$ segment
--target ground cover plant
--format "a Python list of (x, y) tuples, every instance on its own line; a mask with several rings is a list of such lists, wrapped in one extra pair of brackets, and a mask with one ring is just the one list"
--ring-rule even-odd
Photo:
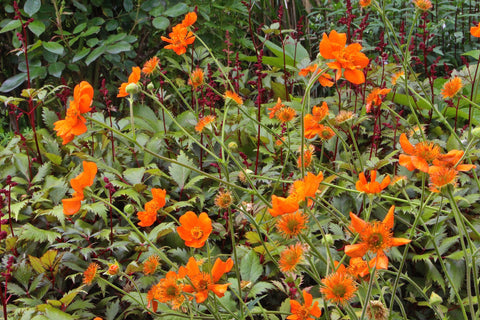
[(317, 319), (480, 319), (479, 248), (480, 239), (478, 162), (479, 122), (478, 70), (480, 27), (475, 18), (478, 2), (455, 0), (455, 5), (425, 1), (308, 1), (291, 3), (259, 1), (224, 1), (217, 4), (140, 2), (63, 3), (29, 0), (7, 4), (0, 35), (9, 39), (14, 49), (1, 61), (9, 61), (0, 90), (4, 116), (0, 160), (1, 257), (0, 294), (3, 319)]

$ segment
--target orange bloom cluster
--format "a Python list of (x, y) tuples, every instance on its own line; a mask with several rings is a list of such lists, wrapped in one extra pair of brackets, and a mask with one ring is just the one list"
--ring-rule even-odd
[(205, 116), (199, 119), (197, 125), (195, 126), (195, 130), (200, 133), (201, 133), (206, 126), (215, 121), (216, 117), (213, 115), (207, 115), (209, 116)]
[(328, 67), (336, 71), (336, 80), (338, 81), (342, 75), (342, 69), (346, 80), (347, 80), (354, 84), (360, 84), (365, 82), (365, 77), (362, 69), (366, 67), (369, 63), (369, 60), (364, 53), (360, 52), (362, 45), (355, 43), (346, 46), (346, 42), (347, 38), (345, 33), (338, 33), (333, 29), (328, 36), (325, 32), (319, 46), (320, 53), (324, 59), (334, 59), (334, 62), (327, 63)]
[(188, 84), (193, 86), (195, 89), (203, 84), (204, 80), (204, 72), (202, 69), (198, 68), (196, 68), (192, 73), (188, 81)]
[(304, 250), (301, 244), (297, 242), (297, 244), (289, 246), (288, 248), (281, 252), (279, 262), (279, 266), (280, 270), (284, 273), (294, 271), (297, 265), (301, 262), (303, 255)]
[(307, 292), (303, 289), (302, 293), (304, 301), (303, 305), (298, 302), (294, 300), (290, 300), (291, 312), (292, 314), (285, 319), (292, 320), (313, 320), (317, 317), (321, 317), (321, 310), (318, 305), (318, 301), (312, 304), (313, 300), (312, 295)]
[(169, 43), (169, 44), (165, 46), (165, 49), (172, 49), (177, 55), (181, 55), (185, 53), (187, 47), (195, 41), (195, 37), (193, 33), (187, 29), (188, 27), (193, 25), (197, 21), (197, 16), (195, 12), (189, 12), (185, 17), (182, 23), (178, 24), (172, 28), (172, 32), (168, 34), (170, 38), (162, 36), (161, 37), (162, 40)]
[(479, 25), (471, 27), (470, 30), (471, 35), (475, 37), (480, 37), (480, 23)]
[(156, 270), (160, 263), (159, 264), (159, 260), (158, 256), (154, 255), (151, 255), (144, 261), (143, 266), (143, 272), (146, 276), (147, 275), (155, 273)]
[(177, 231), (180, 237), (185, 241), (185, 245), (189, 247), (198, 248), (203, 247), (208, 238), (212, 231), (212, 224), (211, 220), (205, 212), (202, 212), (198, 217), (193, 211), (189, 211), (180, 217), (179, 221), (181, 225), (177, 227)]
[(228, 90), (227, 90), (224, 95), (225, 99), (230, 99), (234, 100), (237, 104), (242, 105), (243, 103), (243, 99), (236, 93), (232, 91)]
[(375, 194), (379, 193), (384, 189), (390, 184), (390, 176), (387, 175), (382, 181), (381, 183), (377, 182), (376, 179), (377, 171), (375, 170), (371, 170), (370, 173), (370, 182), (367, 182), (367, 181), (363, 172), (362, 171), (359, 175), (359, 179), (356, 183), (356, 189), (361, 192), (363, 192), (369, 194)]
[(87, 81), (82, 81), (81, 83), (75, 86), (73, 99), (69, 103), (65, 119), (54, 122), (54, 129), (57, 133), (57, 136), (61, 137), (63, 141), (62, 144), (64, 145), (73, 140), (74, 136), (81, 135), (87, 131), (86, 120), (82, 115), (83, 114), (90, 111), (94, 93), (93, 87)]
[(371, 4), (371, 0), (360, 0), (359, 3), (361, 7), (366, 7), (370, 5)]
[(117, 97), (125, 97), (129, 95), (130, 94), (126, 92), (126, 88), (130, 83), (136, 84), (139, 82), (141, 75), (141, 71), (140, 67), (132, 67), (132, 71), (130, 75), (129, 74), (128, 82), (124, 83), (123, 82), (119, 88), (119, 92), (117, 95)]
[(152, 225), (156, 221), (157, 215), (157, 211), (165, 206), (166, 202), (166, 190), (157, 188), (152, 188), (151, 192), (152, 192), (153, 199), (145, 204), (145, 211), (141, 211), (137, 213), (137, 216), (140, 221), (137, 225), (144, 227), (148, 227)]
[(424, 172), (428, 172), (428, 163), (430, 163), (439, 156), (441, 151), (439, 146), (431, 142), (420, 142), (413, 146), (409, 141), (406, 135), (402, 133), (399, 140), (401, 146), (403, 150), (406, 154), (401, 154), (399, 157), (399, 164), (405, 167), (410, 171), (417, 169)]
[(455, 97), (459, 93), (462, 88), (462, 82), (461, 78), (455, 76), (455, 77), (451, 79), (445, 83), (441, 92), (442, 96), (443, 94), (443, 99), (451, 99)]
[(159, 64), (159, 58), (155, 56), (146, 62), (145, 63), (142, 69), (142, 71), (146, 76), (150, 76), (157, 68)]
[(324, 101), (320, 107), (316, 106), (312, 107), (312, 114), (306, 114), (304, 118), (304, 132), (305, 138), (310, 139), (314, 138), (317, 134), (321, 138), (325, 140), (329, 139), (335, 135), (334, 131), (329, 127), (319, 123), (324, 120), (329, 113), (328, 105)]
[(95, 177), (97, 173), (97, 165), (93, 162), (83, 161), (83, 167), (84, 171), (76, 177), (70, 180), (70, 184), (74, 190), (74, 192), (71, 199), (62, 199), (63, 207), (63, 213), (66, 215), (72, 215), (76, 213), (80, 210), (81, 205), (81, 201), (84, 200), (84, 188), (92, 185)]
[(382, 100), (381, 96), (388, 94), (391, 90), (392, 89), (384, 88), (382, 89), (378, 88), (374, 88), (371, 93), (367, 96), (366, 103), (366, 111), (367, 113), (371, 112), (373, 106), (380, 106), (382, 102)]
[(422, 11), (427, 11), (431, 9), (432, 8), (432, 4), (430, 0), (412, 0), (412, 1), (416, 7), (418, 9)]
[(369, 265), (371, 268), (382, 269), (388, 269), (388, 259), (384, 251), (394, 246), (400, 246), (410, 243), (411, 240), (402, 238), (393, 238), (391, 230), (394, 224), (394, 212), (395, 206), (392, 206), (382, 222), (378, 222), (368, 223), (363, 220), (351, 212), (350, 215), (352, 222), (352, 228), (360, 235), (361, 243), (345, 246), (345, 254), (353, 258), (360, 258), (369, 252), (370, 252), (376, 256), (369, 261)]
[(278, 97), (277, 102), (272, 108), (268, 108), (269, 114), (269, 118), (272, 119), (275, 117), (279, 110), (285, 107), (285, 106), (286, 105), (282, 104), (282, 101), (280, 97)]
[(169, 271), (159, 282), (151, 287), (147, 294), (147, 299), (148, 303), (147, 307), (151, 307), (155, 313), (158, 307), (158, 302), (162, 303), (166, 303), (170, 305), (174, 310), (179, 309), (185, 300), (185, 296), (183, 294), (184, 285), (181, 283), (182, 277), (173, 271)]
[(84, 272), (83, 275), (83, 283), (89, 285), (87, 284), (91, 284), (97, 273), (99, 266), (97, 263), (90, 263), (90, 264)]
[(343, 264), (338, 265), (338, 262), (335, 262), (337, 269), (335, 272), (329, 275), (321, 281), (324, 286), (319, 290), (324, 294), (326, 299), (334, 303), (339, 303), (343, 304), (352, 299), (357, 289), (357, 287), (353, 277), (348, 273), (346, 268)]

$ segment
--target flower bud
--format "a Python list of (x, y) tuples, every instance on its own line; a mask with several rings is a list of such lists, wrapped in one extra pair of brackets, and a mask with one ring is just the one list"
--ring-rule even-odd
[(237, 151), (238, 147), (238, 144), (235, 142), (231, 142), (228, 144), (228, 148), (232, 151), (234, 152)]
[(139, 86), (135, 83), (130, 83), (126, 86), (125, 91), (129, 94), (137, 94), (140, 90)]
[(129, 214), (129, 215), (134, 213), (135, 209), (134, 209), (133, 205), (129, 204), (127, 204), (124, 208), (125, 213)]
[(155, 88), (154, 84), (151, 82), (149, 84), (148, 82), (147, 89), (149, 91), (153, 91)]

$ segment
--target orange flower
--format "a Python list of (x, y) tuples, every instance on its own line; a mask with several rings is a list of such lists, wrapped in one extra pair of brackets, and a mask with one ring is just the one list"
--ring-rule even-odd
[(323, 180), (323, 172), (319, 172), (318, 176), (308, 171), (306, 176), (302, 180), (298, 180), (294, 182), (294, 188), (292, 194), (296, 195), (297, 201), (305, 201), (307, 197), (314, 198), (317, 190), (318, 190), (320, 184)]
[(291, 195), (286, 198), (282, 197), (279, 197), (275, 195), (272, 195), (272, 208), (268, 210), (270, 214), (274, 217), (297, 211), (299, 207), (298, 202), (296, 195)]
[(433, 160), (433, 165), (436, 166), (444, 166), (449, 168), (453, 168), (458, 171), (468, 171), (477, 167), (474, 165), (468, 164), (464, 164), (460, 161), (463, 157), (464, 155), (464, 151), (458, 150), (451, 150), (446, 154), (442, 154), (438, 156), (438, 158)]
[(369, 267), (367, 262), (360, 257), (350, 258), (350, 261), (349, 266), (346, 271), (354, 277), (364, 277), (369, 274)]
[(311, 73), (315, 73), (317, 71), (318, 65), (316, 64), (312, 64), (314, 65), (310, 65), (305, 68), (301, 69), (299, 73), (300, 76), (307, 76)]
[(361, 7), (366, 7), (370, 5), (371, 4), (371, 0), (360, 0), (359, 3)]
[(471, 35), (475, 37), (480, 37), (480, 23), (479, 25), (471, 27), (470, 30)]
[(327, 140), (334, 136), (335, 134), (332, 129), (319, 123), (324, 120), (329, 113), (329, 109), (327, 103), (324, 101), (320, 107), (316, 106), (312, 107), (312, 114), (307, 114), (304, 118), (304, 122), (305, 138), (309, 139), (314, 138), (317, 134), (321, 139)]
[(319, 130), (318, 134), (321, 139), (324, 140), (328, 140), (334, 136), (335, 136), (335, 133), (330, 127), (322, 125), (319, 125)]
[(170, 44), (165, 46), (165, 49), (172, 49), (177, 55), (181, 55), (185, 53), (187, 46), (193, 43), (195, 39), (194, 34), (188, 30), (188, 27), (194, 24), (197, 20), (197, 16), (195, 12), (189, 12), (185, 17), (181, 24), (178, 24), (172, 28), (172, 32), (168, 34), (170, 38), (162, 36), (161, 37), (162, 40)]
[(184, 27), (188, 27), (193, 25), (196, 21), (197, 20), (197, 16), (196, 12), (188, 12), (182, 22), (182, 24)]
[(123, 82), (119, 88), (119, 92), (117, 95), (117, 97), (125, 97), (129, 95), (130, 94), (126, 92), (126, 87), (130, 84), (132, 83), (137, 84), (140, 79), (141, 75), (141, 71), (140, 67), (132, 67), (132, 73), (129, 75), (128, 82), (124, 83)]
[(380, 96), (388, 94), (391, 90), (391, 89), (384, 88), (382, 89), (378, 88), (374, 88), (371, 93), (367, 96), (366, 103), (366, 111), (368, 114), (371, 110), (373, 105), (374, 106), (380, 106), (382, 102), (382, 98)]
[(196, 88), (202, 85), (204, 81), (204, 73), (202, 69), (198, 68), (196, 68), (192, 73), (188, 81), (188, 84), (194, 86), (192, 87)]
[(432, 166), (428, 168), (428, 172), (430, 180), (430, 190), (433, 192), (440, 192), (439, 188), (441, 188), (449, 184), (453, 184), (455, 187), (458, 171), (450, 167), (438, 166)]
[(90, 111), (94, 93), (93, 87), (87, 81), (82, 81), (81, 83), (75, 86), (73, 99), (69, 103), (69, 107), (65, 119), (54, 122), (54, 130), (57, 131), (57, 136), (61, 137), (63, 141), (62, 144), (64, 145), (73, 140), (74, 136), (81, 135), (87, 131), (86, 122), (85, 118), (80, 115)]
[(289, 246), (288, 248), (281, 252), (279, 262), (279, 267), (281, 271), (285, 273), (295, 271), (296, 266), (299, 264), (302, 259), (303, 255), (303, 248), (301, 244), (297, 243), (297, 244)]
[(185, 267), (180, 267), (179, 271), (179, 275), (186, 276), (190, 279), (190, 284), (184, 286), (184, 291), (188, 293), (194, 293), (195, 297), (197, 303), (201, 303), (206, 300), (210, 291), (211, 291), (219, 297), (223, 297), (230, 283), (224, 284), (217, 284), (217, 283), (223, 275), (231, 270), (233, 266), (233, 261), (230, 257), (225, 263), (219, 257), (215, 262), (210, 273), (202, 272), (200, 271), (198, 262), (196, 261), (194, 257), (190, 257), (189, 261)]
[(232, 91), (228, 90), (225, 93), (224, 97), (227, 98), (234, 100), (237, 104), (242, 105), (243, 105), (243, 101), (241, 97), (236, 93)]
[[(304, 162), (303, 163), (303, 167), (308, 167), (311, 163), (313, 155), (313, 150), (309, 149), (304, 152), (303, 157)], [(297, 160), (297, 167), (300, 168), (302, 167), (302, 159), (300, 155)]]
[(96, 317), (92, 320), (104, 320), (100, 317)]
[(295, 212), (282, 215), (278, 220), (276, 224), (276, 227), (282, 236), (286, 238), (291, 238), (299, 235), (302, 231), (302, 230), (306, 229), (306, 224), (308, 220), (307, 216), (303, 214), (303, 213), (299, 211), (295, 211)]
[(440, 155), (440, 147), (432, 142), (420, 142), (414, 146), (410, 143), (408, 139), (404, 133), (402, 133), (399, 140), (401, 146), (406, 155), (402, 153), (399, 157), (399, 164), (405, 167), (410, 171), (417, 169), (424, 172), (428, 172), (428, 163), (433, 161), (435, 159)]
[(312, 305), (313, 300), (312, 295), (304, 290), (302, 292), (304, 300), (304, 304), (302, 305), (298, 302), (294, 300), (290, 300), (291, 310), (291, 314), (285, 319), (292, 320), (313, 320), (317, 317), (321, 317), (321, 310), (318, 306), (318, 300)]
[(281, 121), (279, 122), (285, 123), (290, 122), (295, 117), (296, 113), (296, 111), (290, 107), (284, 107), (280, 109), (276, 114), (277, 119)]
[(279, 110), (286, 106), (283, 103), (282, 105), (282, 101), (280, 97), (278, 97), (277, 102), (273, 107), (268, 109), (269, 112), (270, 110), (269, 117), (271, 119), (273, 119)]
[(120, 268), (120, 267), (118, 263), (119, 262), (115, 262), (115, 263), (108, 264), (108, 269), (106, 273), (111, 276), (115, 275), (119, 272)]
[(154, 255), (151, 255), (144, 261), (143, 266), (143, 273), (146, 275), (153, 274), (156, 270), (160, 263), (159, 264), (159, 260), (158, 256)]
[(62, 199), (63, 207), (63, 213), (66, 215), (72, 215), (78, 212), (81, 206), (81, 202), (84, 198), (84, 188), (92, 185), (97, 172), (97, 165), (93, 162), (82, 161), (84, 171), (74, 178), (69, 181), (74, 191), (71, 199)]
[(151, 192), (152, 192), (153, 199), (145, 204), (145, 211), (138, 211), (137, 216), (140, 221), (137, 225), (144, 227), (148, 227), (152, 225), (156, 221), (157, 217), (157, 211), (165, 206), (166, 202), (166, 189), (152, 188)]
[(392, 76), (391, 81), (392, 85), (396, 85), (397, 82), (400, 77), (404, 75), (404, 71), (401, 71), (397, 72)]
[(334, 303), (339, 303), (343, 304), (352, 299), (357, 289), (356, 284), (353, 278), (350, 274), (346, 272), (346, 268), (342, 265), (340, 265), (337, 270), (329, 275), (321, 281), (324, 286), (319, 290), (324, 294), (326, 299)]
[(375, 194), (379, 193), (389, 185), (391, 180), (389, 175), (388, 177), (388, 175), (383, 179), (381, 183), (380, 183), (376, 181), (376, 177), (377, 171), (375, 170), (371, 170), (370, 173), (370, 182), (367, 182), (367, 181), (363, 172), (362, 171), (359, 175), (359, 179), (356, 183), (356, 189), (361, 192), (363, 192), (369, 194)]
[(198, 217), (193, 211), (189, 211), (180, 217), (179, 221), (181, 225), (177, 227), (177, 231), (180, 237), (185, 241), (185, 245), (191, 247), (195, 248), (199, 248), (203, 247), (208, 238), (212, 231), (212, 225), (211, 220), (205, 212), (202, 212)]
[(452, 79), (451, 79), (445, 83), (441, 92), (443, 96), (443, 99), (451, 99), (453, 98), (461, 91), (462, 87), (462, 79), (456, 76)]
[(157, 68), (159, 64), (159, 58), (156, 56), (155, 56), (146, 62), (145, 63), (142, 69), (142, 71), (146, 76), (150, 76)]
[(416, 7), (418, 9), (422, 11), (427, 11), (431, 9), (432, 8), (432, 4), (430, 0), (412, 0), (412, 1)]
[(201, 133), (206, 126), (215, 121), (216, 117), (213, 115), (209, 115), (201, 118), (199, 120), (196, 126), (195, 125), (195, 130), (200, 133)]
[(173, 271), (168, 271), (164, 278), (160, 279), (159, 283), (158, 283), (151, 288), (147, 294), (148, 307), (152, 306), (153, 311), (156, 312), (158, 304), (157, 301), (162, 303), (166, 303), (172, 306), (173, 310), (179, 309), (183, 303), (185, 299), (183, 292), (184, 285), (179, 282), (181, 278), (178, 274)]
[(327, 64), (328, 67), (336, 71), (336, 81), (342, 76), (342, 68), (344, 71), (344, 75), (347, 80), (354, 84), (360, 84), (365, 82), (365, 77), (361, 69), (365, 68), (369, 63), (369, 59), (361, 52), (362, 46), (357, 43), (351, 44), (346, 47), (346, 33), (337, 33), (334, 29), (328, 36), (325, 32), (319, 46), (320, 50), (320, 54), (326, 59), (334, 59), (335, 61)]
[(393, 238), (391, 230), (394, 224), (394, 210), (395, 206), (392, 206), (382, 222), (367, 223), (354, 214), (350, 212), (350, 216), (352, 221), (352, 227), (360, 235), (361, 243), (345, 246), (345, 254), (353, 258), (362, 257), (368, 252), (375, 254), (375, 258), (371, 259), (369, 263), (370, 267), (378, 269), (388, 269), (388, 258), (383, 251), (391, 247), (404, 245), (410, 243), (411, 240), (402, 238)]
[(320, 122), (329, 114), (329, 110), (328, 106), (326, 102), (323, 102), (321, 106), (320, 107), (316, 106), (315, 105), (312, 109), (312, 116), (315, 121)]
[(321, 75), (320, 75), (318, 79), (318, 83), (319, 82), (321, 86), (326, 87), (332, 87), (334, 83), (332, 80), (332, 76), (330, 74), (326, 73), (325, 73)]
[(83, 283), (87, 285), (91, 283), (95, 277), (99, 266), (97, 263), (90, 263), (90, 264), (83, 274)]
[(225, 209), (228, 208), (232, 204), (233, 200), (232, 196), (230, 191), (220, 191), (215, 198), (214, 202), (217, 207)]

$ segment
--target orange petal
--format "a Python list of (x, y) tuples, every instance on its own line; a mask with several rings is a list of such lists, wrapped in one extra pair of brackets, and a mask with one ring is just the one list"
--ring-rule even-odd
[(232, 268), (234, 263), (232, 259), (230, 258), (225, 262), (223, 262), (219, 257), (215, 262), (211, 272), (212, 274), (212, 278), (214, 282), (218, 282), (218, 281), (225, 273), (229, 272)]
[(394, 211), (395, 207), (396, 206), (392, 205), (382, 223), (389, 229), (392, 229), (394, 225)]
[(379, 252), (376, 257), (369, 261), (369, 264), (371, 268), (382, 269), (388, 269), (388, 258), (383, 252)]
[(351, 257), (361, 257), (365, 255), (368, 250), (367, 246), (363, 243), (359, 243), (361, 244), (346, 245), (344, 250), (346, 255), (347, 255)]
[(415, 154), (415, 150), (414, 146), (410, 143), (405, 133), (401, 133), (399, 141), (401, 146), (404, 152), (410, 155), (411, 155)]
[(350, 211), (350, 216), (352, 223), (352, 225), (356, 232), (361, 234), (365, 230), (367, 229), (368, 225), (368, 223), (363, 220), (356, 215), (351, 212)]
[(410, 239), (400, 238), (392, 238), (391, 241), (391, 246), (400, 246), (405, 245), (411, 242), (411, 240)]
[(415, 167), (416, 168), (423, 172), (428, 172), (428, 163), (423, 158), (416, 156), (412, 156), (411, 159), (412, 163)]

